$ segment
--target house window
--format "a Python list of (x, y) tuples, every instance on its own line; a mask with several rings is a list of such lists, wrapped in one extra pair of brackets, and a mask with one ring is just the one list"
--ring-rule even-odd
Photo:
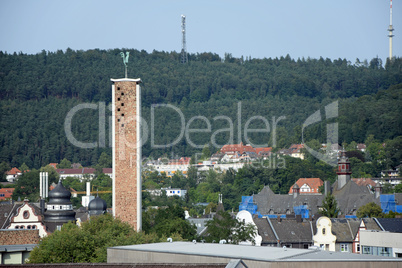
[(120, 87), (117, 87), (117, 90), (120, 90)]
[(339, 245), (342, 246), (340, 248), (341, 252), (348, 252), (348, 244), (343, 244)]
[(124, 94), (124, 92), (122, 92), (121, 95), (122, 97)]
[(120, 98), (116, 99), (119, 101), (120, 101)]
[(120, 108), (118, 108), (117, 111), (120, 111)]
[(15, 225), (15, 229), (19, 229), (19, 228), (18, 224), (16, 227)]
[(62, 206), (60, 206), (60, 211), (62, 208)]
[(28, 224), (27, 229), (31, 229), (31, 226), (29, 225)]
[(56, 229), (60, 231), (61, 229), (61, 225), (57, 225)]
[(32, 229), (36, 229), (36, 226), (34, 225), (33, 224)]
[(357, 252), (361, 253), (360, 252), (360, 244), (357, 244), (356, 251)]
[(23, 217), (24, 219), (28, 219), (29, 217), (29, 213), (27, 210), (23, 212)]
[(124, 106), (124, 103), (121, 103), (121, 106)]
[(20, 229), (24, 229), (26, 227), (22, 225), (21, 227), (20, 225)]
[(322, 230), (322, 234), (325, 235), (326, 233), (326, 229), (324, 227)]

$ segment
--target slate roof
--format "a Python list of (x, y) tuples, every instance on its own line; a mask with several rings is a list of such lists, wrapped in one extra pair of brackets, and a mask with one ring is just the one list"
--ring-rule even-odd
[(276, 219), (270, 219), (271, 223), (277, 234), (281, 242), (287, 243), (308, 242), (312, 243), (312, 235), (313, 237), (312, 229), (314, 224), (309, 221), (297, 222), (296, 219), (284, 219), (280, 220)]
[(369, 230), (379, 230), (380, 232), (381, 228), (378, 225), (373, 218), (364, 218), (362, 219), (368, 231)]
[(1, 203), (0, 204), (0, 229), (5, 229), (10, 223), (11, 218), (17, 214), (17, 209), (22, 205), (17, 203), (11, 202), (3, 202)]
[(284, 195), (276, 194), (268, 187), (270, 186), (265, 186), (260, 193), (253, 195), (253, 200), (258, 206), (257, 211), (264, 215), (272, 214), (272, 210), (274, 212), (273, 214), (287, 214), (287, 210), (289, 213), (293, 213), (293, 207), (306, 204), (311, 212), (310, 216), (311, 215), (316, 215), (318, 212), (318, 208), (321, 207), (324, 195), (301, 195), (299, 194), (295, 199), (293, 195)]
[(356, 219), (336, 218), (331, 218), (332, 226), (332, 232), (336, 237), (336, 241), (337, 243), (342, 242), (347, 242), (352, 243), (354, 240), (358, 231), (360, 224), (360, 219)]
[(376, 219), (381, 225), (385, 231), (393, 232), (398, 233), (402, 233), (402, 218), (376, 218)]
[(257, 226), (258, 230), (258, 234), (262, 237), (262, 244), (267, 243), (277, 243), (277, 241), (274, 233), (268, 222), (268, 219), (266, 218), (253, 218), (254, 222)]
[(333, 185), (333, 194), (343, 215), (354, 215), (358, 208), (368, 203), (373, 202), (377, 204), (377, 205), (381, 205), (380, 198), (375, 198), (375, 195), (365, 186), (360, 186), (356, 184), (356, 183), (352, 181), (348, 181), (345, 186), (340, 189), (337, 189), (337, 181)]

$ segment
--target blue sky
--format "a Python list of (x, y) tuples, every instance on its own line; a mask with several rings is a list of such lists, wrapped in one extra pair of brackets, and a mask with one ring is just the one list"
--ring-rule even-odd
[[(354, 63), (357, 58), (370, 60), (377, 56), (384, 60), (388, 57), (389, 0), (339, 0), (335, 1), (317, 0), (290, 0), (286, 1), (260, 0), (245, 1), (231, 0), (204, 0), (200, 1), (180, 0), (149, 0), (145, 1), (101, 0), (56, 0), (1, 0), (0, 5), (0, 51), (9, 53), (18, 52), (34, 54), (44, 50), (48, 51), (65, 50), (69, 47), (75, 50), (127, 48), (149, 51), (181, 51), (181, 14), (185, 14), (187, 22), (187, 50), (192, 53), (213, 52), (223, 56), (226, 51), (236, 57), (249, 56), (256, 58), (273, 58), (289, 55), (293, 58), (317, 58), (322, 57), (331, 59), (344, 58)], [(393, 0), (393, 21), (394, 29), (393, 48), (394, 56), (402, 57), (402, 0)]]

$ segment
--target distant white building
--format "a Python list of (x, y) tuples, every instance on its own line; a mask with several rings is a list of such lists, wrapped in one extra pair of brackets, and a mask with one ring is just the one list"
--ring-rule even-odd
[[(58, 169), (56, 170), (60, 177), (60, 179), (64, 179), (68, 177), (73, 177), (81, 180), (81, 181), (86, 178), (89, 178), (91, 181), (95, 176), (95, 168), (80, 168), (78, 169)], [(103, 168), (102, 171), (104, 174), (110, 176), (108, 177), (112, 177), (112, 168)]]

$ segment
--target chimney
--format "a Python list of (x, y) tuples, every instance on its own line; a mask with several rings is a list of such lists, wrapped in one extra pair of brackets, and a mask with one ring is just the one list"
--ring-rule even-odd
[(331, 194), (331, 186), (329, 181), (324, 181), (324, 195), (327, 196), (329, 194)]
[(293, 198), (296, 198), (298, 195), (300, 191), (300, 187), (295, 183), (293, 187), (292, 188), (293, 194)]
[(88, 196), (89, 197), (91, 193), (90, 192), (91, 188), (90, 187), (90, 182), (88, 182), (90, 181), (86, 182), (86, 196)]
[(382, 192), (382, 185), (378, 182), (377, 182), (374, 188), (375, 188), (375, 197), (376, 199), (379, 198)]

